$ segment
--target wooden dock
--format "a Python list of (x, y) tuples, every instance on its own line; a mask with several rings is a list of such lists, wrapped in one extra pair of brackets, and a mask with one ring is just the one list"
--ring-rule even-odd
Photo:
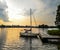
[(39, 36), (43, 44), (44, 43), (49, 43), (56, 44), (60, 44), (60, 36), (54, 36), (42, 33), (40, 33)]

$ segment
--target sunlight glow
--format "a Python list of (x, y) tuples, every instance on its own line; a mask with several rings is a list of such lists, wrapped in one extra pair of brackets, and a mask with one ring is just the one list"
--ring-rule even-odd
[(8, 16), (10, 21), (19, 21), (20, 19), (20, 21), (24, 19), (26, 17), (24, 16), (19, 13), (23, 13), (22, 10), (19, 10), (15, 9), (17, 10), (12, 9), (8, 9)]
[(24, 20), (25, 18), (25, 16), (23, 16), (23, 12), (22, 8), (18, 8), (12, 5), (10, 1), (8, 0), (6, 0), (6, 1), (8, 8), (8, 15), (9, 21), (15, 22), (16, 20), (18, 22)]
[(2, 3), (3, 1), (4, 0), (0, 0)]

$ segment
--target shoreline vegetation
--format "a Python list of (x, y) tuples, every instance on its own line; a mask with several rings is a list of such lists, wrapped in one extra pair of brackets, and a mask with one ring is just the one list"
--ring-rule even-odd
[(48, 30), (48, 34), (51, 35), (53, 35), (60, 36), (60, 30)]
[[(60, 29), (56, 30), (48, 30), (48, 34), (51, 35), (56, 36), (60, 36)], [(58, 50), (60, 50), (60, 44), (57, 44)]]

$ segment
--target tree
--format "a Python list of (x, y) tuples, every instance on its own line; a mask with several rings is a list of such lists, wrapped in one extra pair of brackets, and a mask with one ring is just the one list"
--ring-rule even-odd
[(55, 24), (59, 27), (60, 27), (60, 5), (58, 5), (57, 9), (56, 13), (57, 11), (56, 18)]

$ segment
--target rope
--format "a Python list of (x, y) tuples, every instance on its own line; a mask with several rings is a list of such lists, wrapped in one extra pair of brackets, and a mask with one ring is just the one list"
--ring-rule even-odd
[(35, 17), (33, 15), (33, 17), (35, 24), (36, 26), (37, 24)]

